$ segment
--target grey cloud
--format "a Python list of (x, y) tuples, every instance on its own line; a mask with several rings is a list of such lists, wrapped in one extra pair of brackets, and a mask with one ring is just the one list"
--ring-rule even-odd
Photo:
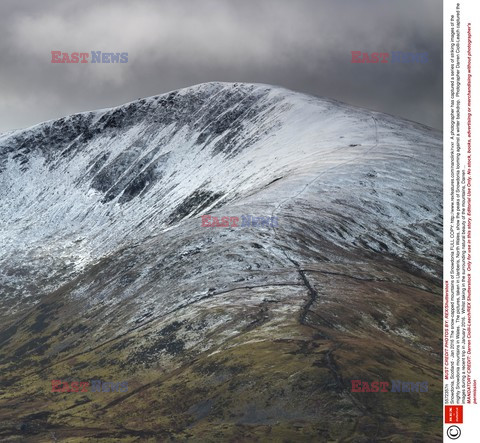
[[(277, 84), (295, 90), (332, 98), (396, 115), (441, 129), (442, 118), (442, 7), (439, 1), (400, 0), (230, 0), (90, 1), (7, 1), (0, 2), (0, 131), (27, 126), (45, 120), (80, 111), (113, 106), (132, 100), (207, 81), (235, 81)], [(89, 52), (93, 50), (129, 52), (128, 64), (98, 65), (57, 65), (50, 62), (50, 50)], [(351, 50), (374, 52), (388, 51), (429, 52), (430, 60), (427, 64), (408, 65), (396, 64), (351, 64)]]

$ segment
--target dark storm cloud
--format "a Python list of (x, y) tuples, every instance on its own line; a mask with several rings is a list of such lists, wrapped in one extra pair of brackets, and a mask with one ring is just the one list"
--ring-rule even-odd
[[(26, 126), (45, 120), (80, 111), (113, 106), (135, 99), (207, 81), (234, 81), (276, 84), (295, 90), (332, 98), (393, 114), (440, 128), (442, 119), (442, 6), (439, 0), (231, 0), (87, 1), (28, 1), (9, 0), (0, 2), (0, 131)], [(125, 64), (99, 65), (93, 64), (63, 65), (51, 64), (51, 50), (90, 52), (94, 50), (129, 53), (129, 61)], [(371, 52), (428, 52), (430, 60), (427, 64), (351, 64), (351, 50)]]

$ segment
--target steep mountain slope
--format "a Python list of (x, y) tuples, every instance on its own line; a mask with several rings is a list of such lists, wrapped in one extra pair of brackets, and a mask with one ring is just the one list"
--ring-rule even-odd
[[(142, 441), (148, 439), (206, 441), (308, 441), (378, 438), (424, 441), (440, 440), (441, 430), (441, 338), (441, 134), (411, 122), (266, 85), (208, 83), (105, 110), (83, 113), (0, 136), (1, 309), (0, 350), (0, 437), (36, 441), (52, 434), (63, 441)], [(96, 379), (129, 381), (129, 393), (50, 393), (50, 379), (87, 380)], [(429, 393), (350, 393), (350, 379), (429, 381)], [(237, 217), (247, 214), (278, 218), (278, 227), (201, 227), (202, 215)]]

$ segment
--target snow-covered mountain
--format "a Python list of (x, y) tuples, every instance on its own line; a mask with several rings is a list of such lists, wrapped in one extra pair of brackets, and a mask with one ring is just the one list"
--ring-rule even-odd
[[(1, 388), (0, 405), (17, 405), (0, 435), (14, 435), (16, 417), (33, 436), (52, 429), (92, 436), (84, 421), (97, 416), (101, 435), (109, 437), (106, 423), (113, 419), (126, 438), (138, 432), (168, 438), (213, 438), (205, 425), (228, 438), (246, 438), (245, 425), (258, 437), (269, 426), (274, 435), (311, 438), (323, 428), (328, 438), (369, 435), (368, 427), (379, 425), (379, 435), (414, 433), (415, 426), (395, 412), (399, 402), (407, 402), (409, 412), (428, 411), (418, 419), (434, 437), (440, 433), (441, 415), (433, 400), (441, 396), (440, 345), (435, 338), (441, 313), (442, 171), (441, 133), (395, 117), (266, 85), (215, 83), (202, 84), (109, 109), (78, 114), (0, 135), (0, 302), (2, 321), (0, 370), (7, 375), (8, 387)], [(90, 379), (96, 376), (130, 379), (133, 391), (124, 398), (89, 398), (79, 405), (71, 394), (62, 395), (62, 409), (72, 408), (72, 416), (55, 408), (60, 398), (49, 392), (48, 380), (63, 377)], [(371, 380), (389, 377), (429, 380), (435, 387), (424, 397), (376, 399), (376, 404), (349, 391), (349, 376)], [(220, 218), (246, 215), (276, 217), (278, 227), (201, 227), (204, 213)], [(156, 423), (149, 411), (153, 401), (158, 407), (165, 418)], [(46, 416), (30, 418), (41, 404)], [(174, 387), (172, 373), (184, 387)], [(169, 404), (172, 394), (179, 405)]]

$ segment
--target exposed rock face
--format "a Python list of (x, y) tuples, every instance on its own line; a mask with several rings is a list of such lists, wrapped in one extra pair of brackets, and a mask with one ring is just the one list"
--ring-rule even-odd
[[(390, 116), (265, 85), (209, 83), (99, 111), (82, 113), (0, 136), (0, 302), (2, 322), (0, 329), (0, 437), (37, 442), (44, 438), (114, 441), (181, 440), (202, 441), (310, 441), (379, 439), (441, 441), (441, 326), (442, 160), (441, 133)], [(50, 393), (51, 379), (129, 381), (127, 393)], [(428, 381), (429, 393), (351, 393), (351, 379)], [(278, 227), (201, 227), (202, 213), (218, 217), (249, 214), (278, 218)]]

